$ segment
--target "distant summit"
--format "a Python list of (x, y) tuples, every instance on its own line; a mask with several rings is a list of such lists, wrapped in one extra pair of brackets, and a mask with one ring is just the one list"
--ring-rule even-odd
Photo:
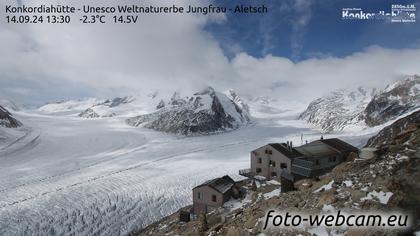
[(161, 102), (160, 109), (156, 112), (127, 119), (127, 123), (133, 126), (141, 126), (159, 131), (184, 135), (204, 134), (208, 134), (236, 129), (251, 122), (251, 120), (247, 106), (233, 91), (228, 96), (222, 93), (217, 92), (211, 87), (207, 87), (202, 90), (195, 93), (190, 97), (182, 97), (176, 91), (164, 107), (165, 102)]

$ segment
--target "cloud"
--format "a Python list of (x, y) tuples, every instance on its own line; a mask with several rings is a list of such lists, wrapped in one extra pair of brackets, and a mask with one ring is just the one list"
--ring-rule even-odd
[[(420, 74), (418, 63), (420, 56), (420, 48), (394, 50), (373, 46), (347, 57), (339, 58), (327, 55), (298, 62), (282, 57), (267, 55), (259, 59), (249, 55), (236, 46), (232, 45), (232, 52), (237, 53), (230, 61), (225, 55), (219, 44), (211, 34), (203, 29), (210, 22), (224, 23), (225, 17), (182, 15), (141, 15), (139, 24), (129, 25), (82, 25), (78, 23), (67, 25), (5, 25), (0, 28), (0, 43), (8, 47), (0, 47), (0, 96), (27, 103), (39, 102), (54, 99), (63, 99), (81, 96), (117, 96), (125, 94), (135, 94), (144, 90), (155, 89), (170, 93), (175, 90), (183, 92), (193, 92), (208, 84), (222, 90), (233, 88), (243, 94), (272, 96), (286, 100), (308, 101), (333, 89), (344, 87), (371, 86), (381, 87), (401, 74)], [(299, 24), (305, 26), (309, 19), (302, 19)], [(309, 7), (304, 3), (297, 3), (303, 9)], [(186, 5), (187, 0), (177, 2)], [(132, 1), (120, 1), (120, 4), (127, 3)], [(102, 1), (96, 1), (102, 5), (107, 4)], [(159, 1), (163, 6), (166, 1)], [(95, 5), (93, 0), (90, 5)], [(5, 3), (0, 3), (1, 8)]]
[[(180, 16), (167, 14), (163, 15), (153, 15), (141, 14), (139, 24), (121, 25), (82, 25), (78, 22), (67, 25), (35, 24), (29, 25), (0, 27), (0, 42), (8, 47), (1, 47), (0, 52), (4, 56), (0, 60), (1, 78), (5, 80), (30, 80), (45, 84), (55, 84), (60, 81), (75, 83), (92, 88), (97, 91), (114, 90), (121, 88), (133, 88), (138, 89), (146, 87), (164, 89), (172, 85), (186, 89), (202, 85), (204, 81), (210, 81), (222, 74), (229, 76), (228, 61), (218, 44), (211, 35), (203, 31), (203, 26), (209, 22), (223, 22), (225, 17), (184, 15)], [(167, 1), (143, 1), (142, 5), (154, 5), (169, 6)], [(89, 5), (110, 5), (116, 1), (91, 1)], [(32, 5), (54, 3), (55, 1), (40, 1), (31, 1)], [(176, 1), (177, 5), (186, 6), (188, 1)], [(132, 4), (132, 1), (119, 1), (119, 4)], [(74, 5), (81, 6), (83, 1), (73, 1)]]
[(288, 19), (291, 26), (290, 43), (291, 50), (293, 55), (291, 56), (294, 61), (298, 61), (303, 48), (303, 40), (306, 32), (306, 28), (309, 23), (313, 13), (312, 8), (314, 5), (314, 0), (288, 0), (290, 1), (285, 1), (281, 4), (280, 8), (280, 12), (288, 16)]
[(239, 74), (243, 88), (249, 91), (253, 89), (258, 90), (262, 93), (275, 97), (279, 97), (285, 100), (308, 101), (331, 91), (335, 89), (342, 88), (354, 89), (360, 86), (381, 88), (403, 75), (419, 74), (420, 72), (417, 62), (420, 58), (420, 49), (405, 49), (399, 50), (380, 48), (382, 47), (372, 46), (362, 51), (343, 58), (328, 56), (321, 58), (313, 58), (296, 63), (286, 58), (273, 56), (269, 55), (263, 58), (255, 58), (243, 53), (239, 55), (232, 61), (232, 65)]

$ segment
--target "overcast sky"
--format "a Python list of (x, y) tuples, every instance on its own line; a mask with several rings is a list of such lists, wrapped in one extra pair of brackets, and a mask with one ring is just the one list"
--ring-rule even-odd
[[(40, 104), (49, 101), (97, 96), (108, 97), (134, 94), (144, 91), (157, 89), (167, 93), (176, 90), (187, 92), (199, 90), (203, 86), (210, 85), (220, 90), (235, 89), (241, 94), (262, 95), (276, 97), (288, 100), (308, 101), (334, 89), (367, 86), (380, 87), (402, 75), (420, 74), (420, 22), (408, 24), (379, 21), (342, 21), (340, 10), (344, 7), (360, 7), (375, 11), (390, 10), (391, 1), (381, 1), (380, 5), (366, 5), (365, 1), (326, 1), (321, 2), (310, 0), (280, 1), (253, 1), (267, 4), (270, 13), (263, 15), (140, 15), (140, 23), (129, 25), (81, 25), (76, 18), (71, 25), (7, 25), (2, 19), (0, 29), (0, 97), (27, 104)], [(141, 2), (132, 0), (107, 1), (91, 0), (90, 5), (106, 5), (113, 2), (133, 4)], [(22, 4), (73, 2), (76, 6), (82, 0), (68, 1), (46, 0), (29, 1), (21, 0)], [(187, 1), (173, 1), (182, 6), (186, 2), (207, 6), (211, 1)], [(252, 1), (239, 0), (235, 1), (216, 1), (212, 4), (240, 3)], [(148, 2), (163, 5), (170, 1), (156, 0)], [(2, 1), (0, 5), (3, 10), (6, 1)]]

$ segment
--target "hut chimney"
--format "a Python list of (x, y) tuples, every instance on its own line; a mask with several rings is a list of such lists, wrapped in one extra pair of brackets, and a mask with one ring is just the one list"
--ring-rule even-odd
[(292, 146), (292, 141), (290, 141), (290, 149), (292, 149), (293, 145)]
[(323, 140), (324, 139), (322, 134), (321, 136), (321, 140)]
[(289, 141), (287, 141), (286, 146), (287, 144), (287, 148), (289, 148)]

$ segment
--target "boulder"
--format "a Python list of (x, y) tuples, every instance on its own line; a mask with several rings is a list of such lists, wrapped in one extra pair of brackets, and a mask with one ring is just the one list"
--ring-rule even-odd
[(331, 192), (327, 192), (323, 194), (322, 194), (320, 198), (319, 199), (317, 206), (329, 205), (337, 202), (337, 199), (335, 195)]

